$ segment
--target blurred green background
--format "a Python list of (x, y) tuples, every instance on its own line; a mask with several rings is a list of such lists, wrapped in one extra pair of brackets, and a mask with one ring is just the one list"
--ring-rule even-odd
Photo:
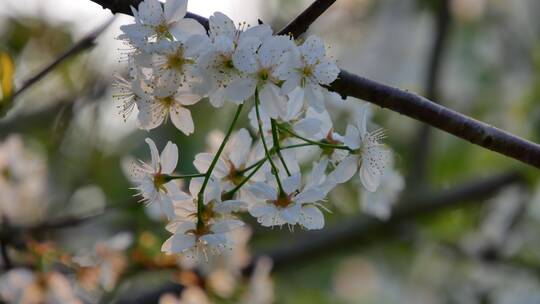
[[(485, 200), (471, 199), (462, 206), (408, 218), (387, 231), (384, 227), (327, 247), (321, 255), (279, 265), (273, 275), (275, 303), (540, 303), (540, 188), (537, 170), (439, 131), (430, 130), (428, 142), (419, 145), (420, 124), (408, 118), (374, 106), (375, 122), (388, 131), (387, 143), (396, 153), (395, 167), (406, 179), (406, 188), (397, 204), (414, 204), (416, 196), (432, 192), (436, 204), (438, 192), (515, 170), (525, 179), (512, 185), (486, 190)], [(427, 0), (339, 0), (309, 30), (326, 41), (338, 65), (365, 77), (432, 97), (446, 106), (535, 142), (540, 142), (540, 3), (536, 0), (450, 0), (444, 9), (445, 1)], [(206, 102), (199, 102), (192, 110), (197, 131), (187, 138), (170, 124), (149, 132), (138, 130), (133, 119), (124, 122), (118, 111), (111, 86), (114, 73), (126, 74), (122, 46), (116, 39), (120, 25), (131, 20), (123, 15), (99, 38), (95, 48), (65, 62), (18, 98), (6, 117), (0, 120), (0, 142), (15, 134), (21, 135), (26, 147), (44, 159), (48, 168), (46, 177), (47, 195), (41, 198), (48, 208), (43, 218), (48, 221), (80, 214), (104, 214), (73, 227), (30, 234), (41, 241), (53, 240), (58, 247), (69, 252), (89, 250), (98, 241), (122, 231), (133, 233), (134, 241), (129, 250), (147, 250), (145, 256), (156, 258), (161, 242), (168, 236), (161, 221), (149, 216), (142, 205), (137, 203), (121, 166), (128, 156), (147, 160), (148, 154), (143, 138), (150, 136), (161, 148), (170, 139), (180, 147), (180, 172), (194, 172), (193, 156), (207, 148), (207, 136), (213, 129), (224, 130), (235, 109), (226, 106), (219, 113)], [(110, 12), (87, 0), (3, 1), (0, 5), (0, 52), (13, 59), (15, 89), (110, 16)], [(191, 1), (189, 10), (207, 16), (216, 9), (229, 14), (237, 21), (247, 20), (253, 24), (258, 17), (278, 30), (311, 2), (306, 0), (246, 1)], [(360, 214), (358, 183), (351, 182), (332, 192), (328, 205), (332, 213), (326, 214), (329, 230)], [(127, 252), (129, 275), (118, 286), (119, 293), (134, 290), (133, 278), (149, 290), (168, 281), (172, 270), (154, 269)], [(304, 236), (303, 232), (258, 227), (254, 225), (250, 246), (253, 253), (264, 253), (291, 246)], [(446, 26), (435, 84), (429, 71), (435, 42), (440, 33), (441, 21)], [(350, 104), (358, 101), (352, 99), (332, 107), (335, 118), (346, 117)], [(335, 119), (337, 130), (341, 132), (346, 126)], [(240, 124), (248, 128), (247, 116)], [(151, 235), (157, 242), (144, 242)], [(12, 248), (14, 254), (25, 249)]]

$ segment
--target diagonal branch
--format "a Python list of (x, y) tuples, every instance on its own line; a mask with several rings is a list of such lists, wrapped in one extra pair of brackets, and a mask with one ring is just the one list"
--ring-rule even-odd
[[(328, 253), (329, 248), (335, 251), (341, 248), (349, 248), (354, 244), (358, 244), (360, 240), (372, 238), (373, 241), (386, 239), (377, 236), (394, 228), (407, 221), (413, 220), (421, 216), (469, 204), (475, 204), (491, 197), (503, 188), (510, 185), (523, 182), (523, 176), (513, 171), (479, 180), (468, 181), (449, 189), (420, 195), (403, 199), (397, 203), (390, 219), (385, 222), (372, 217), (361, 215), (320, 231), (311, 231), (294, 235), (294, 241), (282, 243), (292, 244), (288, 246), (281, 246), (274, 250), (260, 254), (270, 257), (274, 263), (274, 269), (279, 269), (285, 266), (308, 260)], [(243, 270), (247, 275), (254, 269), (252, 264)]]
[(332, 5), (337, 1), (335, 0), (315, 0), (309, 7), (300, 14), (293, 20), (284, 28), (277, 33), (283, 35), (290, 35), (296, 38), (306, 32), (310, 25)]
[(53, 62), (46, 67), (35, 75), (23, 83), (23, 85), (10, 97), (11, 101), (12, 101), (21, 94), (48, 74), (52, 71), (59, 65), (68, 59), (73, 57), (82, 52), (95, 46), (95, 41), (100, 34), (113, 22), (114, 18), (112, 18), (101, 26), (93, 31), (78, 42)]
[[(540, 145), (529, 141), (447, 108), (419, 95), (383, 84), (355, 75), (341, 69), (338, 79), (330, 85), (329, 89), (338, 93), (344, 97), (349, 96), (358, 98), (402, 114), (483, 147), (515, 159), (540, 169)], [(111, 0), (107, 1), (101, 0), (91, 0), (100, 4), (105, 8), (109, 8), (115, 12), (126, 11), (131, 3), (140, 2), (140, 0)], [(206, 20), (197, 15), (198, 19)]]

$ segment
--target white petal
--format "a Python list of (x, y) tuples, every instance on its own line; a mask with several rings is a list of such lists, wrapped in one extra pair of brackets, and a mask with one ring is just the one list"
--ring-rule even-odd
[(311, 139), (317, 140), (316, 135), (320, 133), (321, 131), (320, 127), (321, 125), (321, 121), (317, 119), (313, 118), (304, 118), (296, 123), (293, 127), (294, 131), (298, 134)]
[(296, 173), (282, 180), (282, 182), (283, 190), (288, 194), (290, 194), (299, 189), (301, 185), (301, 175), (300, 173)]
[(266, 39), (265, 39), (258, 52), (259, 59), (261, 66), (266, 67), (277, 66), (283, 61), (287, 60), (285, 54), (292, 49), (294, 45), (291, 40), (289, 36), (272, 36)]
[(187, 10), (187, 0), (167, 0), (165, 3), (164, 8), (164, 12), (166, 20), (170, 22), (177, 21), (181, 20), (186, 14)]
[(348, 147), (352, 149), (358, 149), (361, 145), (362, 141), (360, 131), (355, 126), (351, 125), (347, 125), (346, 132), (344, 138), (344, 144)]
[(226, 233), (244, 226), (245, 225), (242, 221), (238, 220), (224, 220), (217, 222), (211, 226), (211, 231), (215, 233)]
[(161, 252), (172, 253), (180, 253), (187, 249), (194, 247), (196, 241), (195, 236), (191, 235), (179, 234), (175, 234), (165, 241), (161, 248)]
[(280, 215), (283, 220), (289, 224), (293, 225), (297, 223), (299, 219), (301, 210), (301, 205), (299, 204), (292, 204), (287, 207), (280, 210)]
[(219, 88), (213, 92), (209, 94), (209, 100), (213, 107), (219, 108), (224, 105), (225, 99), (225, 92), (226, 92), (224, 88)]
[(204, 177), (200, 177), (198, 178), (192, 178), (190, 182), (189, 188), (190, 194), (191, 194), (193, 198), (197, 198), (198, 195), (202, 187), (203, 181), (204, 181)]
[(306, 228), (310, 230), (319, 229), (323, 229), (325, 221), (323, 213), (315, 206), (305, 206), (302, 207), (300, 216), (299, 220), (299, 224)]
[[(195, 156), (194, 165), (200, 173), (205, 173), (209, 169), (210, 165), (214, 158), (214, 154), (208, 153), (200, 153)], [(226, 163), (220, 157), (217, 162), (214, 168), (212, 175), (216, 176), (218, 178), (222, 178), (229, 174), (229, 169)]]
[(147, 0), (143, 1), (139, 4), (138, 11), (138, 15), (140, 19), (144, 24), (157, 25), (164, 21), (163, 10), (161, 4), (158, 0)]
[(227, 200), (215, 205), (213, 210), (216, 212), (223, 213), (229, 213), (236, 212), (245, 211), (247, 207), (248, 206), (246, 202), (238, 200)]
[(358, 156), (354, 155), (349, 155), (338, 164), (336, 168), (331, 174), (337, 183), (343, 183), (351, 179), (356, 172), (358, 168), (358, 160), (359, 162)]
[(233, 81), (227, 86), (226, 91), (225, 98), (238, 103), (242, 103), (254, 94), (256, 87), (256, 80), (249, 78), (238, 78)]
[(209, 18), (209, 33), (212, 38), (215, 39), (215, 37), (222, 35), (234, 40), (236, 33), (236, 27), (234, 22), (229, 17), (224, 14), (220, 12), (216, 12), (211, 16)]
[(270, 204), (264, 203), (256, 203), (249, 208), (249, 212), (252, 216), (256, 217), (260, 217), (266, 215), (275, 213), (277, 211), (275, 206)]
[(305, 94), (305, 98), (306, 98), (310, 106), (312, 106), (316, 111), (320, 113), (324, 111), (325, 111), (325, 100), (324, 95), (320, 86), (316, 84), (307, 84), (304, 89)]
[(325, 195), (325, 192), (320, 189), (316, 188), (312, 188), (301, 192), (295, 197), (295, 201), (300, 204), (309, 203), (313, 203), (324, 199)]
[(272, 30), (270, 26), (266, 24), (261, 24), (263, 25), (259, 25), (248, 28), (248, 29), (241, 33), (240, 38), (239, 44), (241, 44), (244, 39), (250, 37), (258, 38), (259, 40), (264, 41), (264, 40), (272, 35)]
[(258, 182), (248, 186), (248, 190), (256, 197), (260, 199), (267, 200), (276, 200), (277, 198), (277, 194), (276, 190), (272, 187), (266, 184), (261, 182)]
[(299, 48), (308, 66), (309, 65), (313, 65), (325, 57), (325, 48), (324, 43), (318, 36), (310, 35), (305, 41)]
[[(301, 76), (297, 73), (291, 73), (287, 80), (282, 84), (281, 89), (283, 93), (284, 94), (288, 94), (292, 92), (296, 89), (300, 87), (301, 81)], [(301, 98), (303, 102), (304, 97), (303, 90), (302, 91), (300, 96), (295, 96), (293, 97), (300, 98)], [(291, 96), (288, 97), (291, 98)]]
[(175, 98), (180, 104), (185, 105), (192, 105), (196, 103), (201, 100), (201, 96), (197, 95), (198, 94), (185, 93), (181, 93), (177, 95), (176, 94)]
[(174, 144), (170, 141), (169, 141), (163, 150), (161, 154), (161, 173), (166, 174), (171, 174), (175, 169), (177, 165), (178, 159), (178, 148), (176, 144)]
[(189, 135), (194, 132), (194, 125), (190, 110), (183, 107), (178, 104), (174, 104), (171, 108), (170, 116), (172, 121), (176, 128), (183, 132), (185, 135)]
[(390, 161), (391, 157), (391, 153), (387, 150), (379, 147), (369, 147), (363, 152), (362, 159), (362, 164), (360, 168), (359, 176), (362, 183), (366, 189), (371, 192), (375, 192), (380, 185), (382, 176), (386, 167)]
[(320, 84), (327, 85), (335, 81), (338, 76), (340, 71), (336, 64), (328, 60), (323, 60), (318, 64), (316, 65), (313, 72), (315, 78)]
[(286, 102), (286, 97), (280, 94), (280, 89), (275, 84), (271, 83), (266, 83), (262, 88), (259, 93), (259, 97), (261, 105), (265, 112), (272, 118), (278, 118), (279, 114), (281, 109), (282, 111)]
[(190, 36), (195, 35), (206, 35), (206, 30), (200, 23), (193, 19), (189, 18), (184, 18), (174, 23), (173, 27), (170, 28), (170, 33), (179, 41), (186, 41)]
[(236, 169), (238, 169), (247, 162), (248, 155), (251, 149), (252, 139), (248, 131), (244, 128), (242, 128), (231, 138), (230, 143), (230, 149), (231, 153), (230, 153), (229, 157)]
[(256, 48), (254, 46), (261, 43), (256, 40), (250, 43), (238, 48), (233, 55), (233, 62), (235, 67), (240, 71), (247, 74), (255, 73), (259, 67), (259, 64), (257, 60)]
[(159, 195), (160, 195), (160, 199), (159, 203), (162, 211), (164, 213), (168, 220), (171, 220), (175, 218), (174, 206), (171, 198), (165, 193), (160, 192)]
[(192, 197), (186, 193), (180, 190), (180, 189), (177, 183), (173, 180), (166, 183), (164, 185), (167, 191), (167, 195), (174, 201), (179, 201), (190, 200)]
[(152, 166), (152, 167), (154, 170), (154, 172), (158, 172), (159, 168), (159, 161), (160, 163), (159, 153), (157, 148), (153, 140), (149, 138), (146, 138), (145, 140), (149, 147), (151, 152)]

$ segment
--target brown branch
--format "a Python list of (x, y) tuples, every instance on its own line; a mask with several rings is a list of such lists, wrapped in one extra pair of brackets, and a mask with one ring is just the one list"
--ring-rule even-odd
[(111, 24), (114, 18), (112, 18), (86, 36), (81, 40), (74, 45), (62, 55), (53, 62), (46, 67), (35, 75), (23, 83), (23, 84), (10, 98), (12, 102), (13, 100), (52, 71), (59, 65), (68, 59), (71, 58), (84, 51), (94, 47), (95, 45), (95, 41), (100, 34)]
[[(294, 234), (294, 240), (282, 244), (293, 244), (289, 246), (281, 246), (275, 250), (258, 254), (268, 256), (274, 261), (274, 269), (279, 269), (289, 265), (308, 260), (328, 253), (329, 248), (334, 252), (341, 248), (350, 248), (352, 245), (373, 237), (373, 241), (379, 241), (385, 239), (380, 237), (381, 233), (398, 226), (402, 223), (422, 216), (472, 203), (476, 204), (492, 196), (502, 188), (523, 181), (523, 177), (518, 172), (508, 172), (481, 180), (469, 181), (450, 189), (434, 193), (424, 194), (415, 198), (406, 198), (399, 202), (393, 211), (392, 216), (389, 220), (383, 221), (363, 215), (345, 221), (341, 221), (332, 227), (319, 231), (313, 231)], [(249, 274), (253, 269), (253, 264), (245, 269), (245, 273)]]
[(306, 32), (310, 25), (320, 16), (333, 4), (337, 1), (335, 0), (315, 0), (309, 7), (300, 14), (293, 20), (284, 28), (277, 33), (280, 35), (291, 35), (295, 38), (297, 38), (301, 35)]
[[(329, 89), (338, 93), (344, 97), (349, 96), (358, 98), (402, 114), (483, 147), (536, 167), (540, 169), (540, 145), (529, 141), (437, 104), (419, 95), (405, 91), (389, 86), (355, 75), (342, 69), (337, 80), (329, 86)], [(107, 1), (101, 1), (91, 0), (116, 12), (126, 11), (132, 1), (125, 0)]]
[[(437, 12), (435, 20), (435, 28), (432, 39), (431, 52), (428, 58), (425, 83), (426, 93), (426, 97), (431, 100), (439, 100), (439, 89), (441, 69), (443, 61), (444, 53), (448, 41), (451, 23), (450, 4), (450, 0), (440, 0), (437, 4)], [(407, 185), (415, 187), (422, 187), (425, 181), (428, 169), (429, 157), (431, 150), (432, 129), (429, 125), (423, 124), (420, 125), (415, 138), (412, 150), (413, 159)]]
[(540, 145), (529, 141), (445, 107), (416, 94), (386, 85), (355, 75), (344, 70), (341, 70), (339, 77), (329, 88), (343, 96), (349, 96), (358, 98), (399, 113), (432, 126), (490, 150), (494, 151), (540, 169)]

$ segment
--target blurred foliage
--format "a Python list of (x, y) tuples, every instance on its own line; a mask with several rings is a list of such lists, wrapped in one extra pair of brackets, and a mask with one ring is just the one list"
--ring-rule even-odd
[[(170, 261), (159, 254), (160, 244), (168, 234), (160, 221), (149, 217), (142, 205), (137, 203), (121, 165), (126, 155), (144, 159), (148, 157), (143, 138), (150, 135), (160, 148), (170, 139), (180, 147), (181, 160), (178, 171), (191, 174), (195, 170), (190, 160), (207, 146), (207, 134), (228, 124), (234, 109), (226, 106), (219, 113), (206, 102), (197, 103), (192, 110), (197, 127), (194, 136), (186, 137), (169, 124), (150, 133), (136, 130), (131, 122), (121, 125), (107, 122), (122, 120), (115, 112), (111, 86), (113, 70), (99, 71), (92, 65), (97, 58), (84, 54), (68, 61), (30, 90), (0, 123), (0, 139), (4, 139), (13, 133), (21, 134), (31, 149), (45, 156), (49, 169), (50, 219), (58, 218), (78, 209), (73, 194), (86, 186), (96, 186), (103, 192), (105, 214), (82, 226), (40, 236), (44, 240), (59, 237), (58, 247), (90, 249), (97, 241), (119, 231), (128, 231), (134, 234), (134, 243), (130, 248), (129, 276), (148, 275), (148, 281), (157, 285), (170, 279)], [(531, 214), (516, 228), (521, 234), (507, 243), (526, 243), (510, 256), (510, 267), (500, 269), (497, 261), (489, 263), (476, 256), (454, 252), (449, 244), (459, 247), (467, 237), (479, 230), (491, 204), (472, 207), (464, 207), (408, 222), (391, 237), (372, 235), (379, 242), (353, 243), (343, 249), (328, 248), (328, 254), (314, 261), (291, 265), (274, 275), (277, 303), (464, 303), (462, 295), (471, 293), (477, 304), (485, 297), (499, 297), (494, 284), (470, 283), (485, 265), (499, 277), (517, 278), (520, 271), (534, 273), (527, 282), (540, 291), (539, 277), (533, 266), (540, 268), (540, 249), (534, 233), (540, 226)], [(540, 39), (536, 36), (516, 35), (526, 30), (518, 18), (528, 19), (534, 33), (539, 33), (538, 11), (521, 11), (519, 7), (536, 1), (470, 1), (485, 3), (481, 15), (468, 14), (463, 0), (453, 6), (453, 23), (441, 81), (441, 102), (447, 106), (536, 142), (540, 142)], [(423, 76), (436, 8), (442, 1), (427, 0), (407, 1), (340, 0), (311, 30), (333, 42), (331, 50), (342, 66), (381, 81), (420, 92), (424, 91)], [(0, 31), (0, 81), (2, 92), (0, 106), (17, 86), (68, 48), (76, 40), (70, 31), (71, 24), (53, 24), (40, 18), (9, 18)], [(539, 177), (538, 171), (439, 131), (433, 131), (432, 153), (429, 158), (428, 184), (420, 192), (436, 189), (446, 189), (463, 181), (492, 175), (510, 169), (518, 170), (527, 176), (526, 205), (540, 204), (531, 197)], [(377, 108), (374, 117), (378, 124), (388, 130), (390, 147), (395, 150), (397, 168), (405, 170), (413, 157), (411, 145), (417, 125), (409, 119)], [(357, 184), (349, 183), (330, 198), (333, 214), (328, 215), (328, 226), (339, 225), (342, 220), (359, 213)], [(279, 29), (309, 2), (280, 0), (261, 3), (268, 9), (264, 21)], [(257, 252), (294, 243), (287, 230), (253, 228), (252, 251)], [(347, 108), (337, 106), (335, 113), (340, 119), (348, 115)], [(353, 281), (364, 282), (373, 289), (362, 290)], [(245, 115), (238, 127), (248, 127)], [(340, 287), (343, 279), (354, 285)], [(387, 72), (375, 74), (373, 66)], [(401, 29), (398, 36), (384, 36)], [(107, 52), (118, 52), (110, 44)], [(390, 58), (392, 49), (400, 56)], [(336, 128), (342, 131), (346, 125), (338, 124)], [(132, 291), (128, 282), (122, 288)], [(500, 302), (495, 303), (532, 303), (536, 302)], [(41, 248), (49, 254), (58, 252)]]

